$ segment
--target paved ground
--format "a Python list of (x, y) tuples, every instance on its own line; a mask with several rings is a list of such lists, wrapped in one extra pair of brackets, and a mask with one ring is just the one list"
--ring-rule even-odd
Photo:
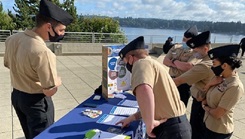
[[(90, 96), (93, 92), (101, 83), (101, 74), (102, 60), (101, 56), (57, 56), (57, 66), (59, 75), (62, 77), (62, 85), (54, 96), (53, 98), (55, 106), (55, 119), (56, 121), (62, 117), (71, 110)], [(10, 94), (11, 90), (9, 73), (8, 69), (4, 68), (3, 63), (3, 57), (0, 57), (0, 112), (0, 139), (11, 139), (13, 134), (13, 139), (24, 139), (22, 130), (15, 112), (13, 112), (13, 117), (11, 111)], [(236, 107), (235, 112), (235, 130), (232, 139), (244, 139), (245, 131), (245, 98), (244, 96)], [(241, 67), (238, 72), (239, 72), (241, 80), (245, 83), (245, 67)], [(189, 115), (190, 107), (189, 105), (187, 114)]]

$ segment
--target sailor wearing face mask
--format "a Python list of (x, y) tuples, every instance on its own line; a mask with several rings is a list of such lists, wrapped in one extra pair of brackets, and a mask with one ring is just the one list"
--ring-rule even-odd
[[(205, 115), (204, 120), (205, 124), (204, 139), (229, 139), (232, 135), (234, 128), (233, 115), (235, 106), (244, 94), (244, 87), (240, 79), (236, 70), (235, 69), (241, 67), (242, 61), (237, 58), (239, 52), (240, 46), (238, 45), (227, 45), (219, 47), (213, 49), (208, 52), (209, 56), (213, 61), (212, 70), (216, 76), (209, 83), (209, 88), (206, 95), (206, 99), (202, 103), (203, 108), (205, 111)], [(217, 78), (222, 78), (222, 80), (217, 80)]]
[[(169, 73), (172, 78), (178, 77), (179, 76), (193, 67), (193, 65), (197, 64), (201, 59), (195, 55), (196, 53), (188, 46), (187, 46), (186, 42), (198, 34), (197, 28), (198, 27), (194, 26), (190, 28), (184, 33), (183, 39), (183, 43), (179, 44), (175, 44), (170, 50), (165, 57), (163, 61), (163, 64), (169, 67)], [(178, 90), (180, 94), (181, 99), (184, 103), (187, 108), (188, 101), (190, 97), (190, 86), (187, 84), (180, 84), (182, 85), (178, 86)]]
[(57, 76), (56, 63), (56, 55), (46, 46), (45, 41), (59, 41), (65, 33), (66, 26), (71, 23), (73, 19), (71, 15), (48, 0), (41, 0), (40, 5), (39, 12), (36, 17), (36, 27), (30, 30), (28, 29), (23, 32), (18, 33), (8, 37), (5, 43), (6, 46), (4, 58), (4, 66), (10, 69), (11, 81), (13, 88), (11, 99), (17, 115), (20, 121), (26, 139), (32, 139), (48, 127), (54, 122), (54, 108), (51, 96), (57, 92), (57, 87), (61, 85), (61, 79)]
[(203, 90), (205, 86), (210, 80), (214, 75), (211, 69), (212, 63), (211, 59), (208, 56), (208, 52), (211, 48), (210, 39), (210, 32), (206, 31), (187, 41), (187, 45), (191, 48), (196, 52), (200, 54), (202, 61), (197, 64), (194, 66), (189, 70), (178, 77), (173, 79), (177, 86), (178, 86), (184, 83), (191, 85), (190, 91), (193, 98), (193, 101), (191, 111), (190, 123), (192, 127), (192, 139), (198, 139), (203, 136), (203, 129), (204, 125), (203, 123), (204, 111), (202, 108), (201, 102), (204, 98), (205, 97), (205, 93)]
[(177, 139), (191, 139), (191, 129), (190, 124), (187, 119), (185, 114), (186, 110), (184, 104), (180, 99), (179, 94), (177, 88), (172, 79), (169, 75), (165, 67), (160, 63), (150, 57), (144, 47), (144, 37), (140, 36), (125, 46), (119, 53), (120, 58), (127, 64), (127, 69), (132, 73), (131, 82), (133, 94), (135, 95), (138, 102), (140, 111), (128, 117), (117, 123), (118, 124), (122, 123), (122, 127), (126, 127), (133, 121), (138, 120), (142, 118), (146, 125), (146, 132), (150, 138), (163, 139), (168, 139), (172, 138)]

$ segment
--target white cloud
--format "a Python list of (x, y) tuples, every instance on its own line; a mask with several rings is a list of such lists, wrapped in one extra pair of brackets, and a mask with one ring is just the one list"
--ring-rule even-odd
[[(245, 0), (102, 0), (98, 1), (84, 0), (76, 0), (75, 3), (77, 10), (78, 14), (82, 13), (83, 15), (90, 14), (96, 14), (108, 16), (131, 17), (155, 18), (170, 19), (174, 19), (193, 20), (198, 21), (202, 20), (209, 21), (219, 21), (224, 22), (237, 21), (241, 21), (245, 24), (245, 19), (244, 15), (245, 11)], [(13, 6), (14, 0), (0, 0), (2, 1), (5, 9), (12, 9), (11, 7)]]

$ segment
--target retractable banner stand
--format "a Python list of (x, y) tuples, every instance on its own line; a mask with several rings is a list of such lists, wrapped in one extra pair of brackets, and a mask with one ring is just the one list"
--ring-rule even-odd
[(123, 61), (118, 55), (118, 54), (120, 51), (125, 45), (105, 45), (103, 46), (102, 47), (102, 91), (103, 97), (107, 99), (111, 97), (113, 97), (113, 93), (116, 92), (122, 92), (126, 90), (129, 90), (131, 86), (131, 74), (127, 69), (124, 62)]

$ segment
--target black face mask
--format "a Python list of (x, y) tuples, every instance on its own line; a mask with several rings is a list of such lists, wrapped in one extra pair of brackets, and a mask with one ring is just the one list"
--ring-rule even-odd
[(55, 36), (51, 36), (50, 32), (48, 32), (49, 36), (49, 38), (50, 42), (58, 42), (64, 38), (64, 35), (59, 35), (55, 32), (53, 28), (52, 29), (55, 34)]
[(220, 76), (221, 74), (224, 70), (224, 68), (223, 70), (220, 64), (219, 66), (213, 67), (211, 67), (211, 69), (214, 73), (216, 76)]
[(126, 63), (126, 67), (128, 70), (129, 71), (132, 73), (132, 69), (133, 65), (131, 65), (128, 63)]

